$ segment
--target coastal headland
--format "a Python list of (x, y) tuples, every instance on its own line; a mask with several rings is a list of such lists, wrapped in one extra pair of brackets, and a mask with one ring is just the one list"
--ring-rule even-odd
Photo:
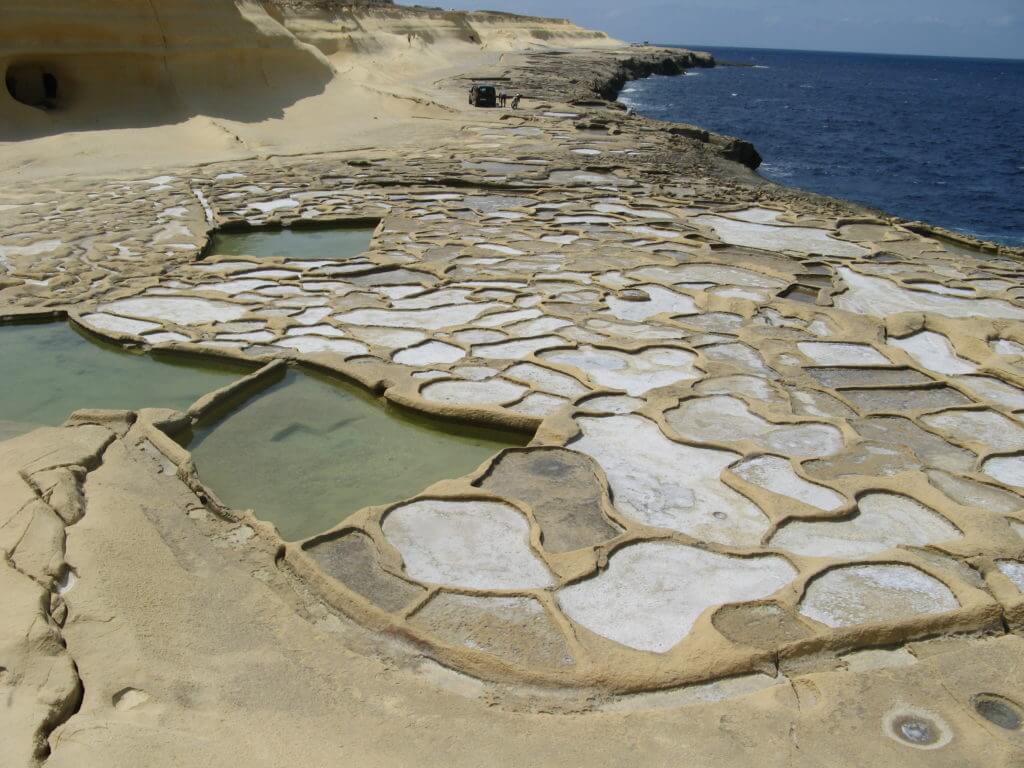
[[(749, 141), (633, 115), (614, 99), (628, 80), (716, 65), (708, 53), (625, 44), (563, 20), (319, 0), (0, 1), (0, 321), (0, 616), (0, 766), (431, 765), (1012, 766), (1024, 759), (1024, 424), (1024, 291), (1019, 251), (765, 181)], [(98, 386), (82, 356), (118, 355), (118, 366), (166, 364)], [(25, 335), (46, 325), (67, 330), (67, 347), (25, 354)], [(473, 83), (523, 97), (517, 109), (470, 106)], [(443, 451), (476, 468), (449, 472), (415, 455)], [(430, 478), (411, 495), (398, 488), (409, 473)], [(354, 453), (366, 466), (326, 462)]]

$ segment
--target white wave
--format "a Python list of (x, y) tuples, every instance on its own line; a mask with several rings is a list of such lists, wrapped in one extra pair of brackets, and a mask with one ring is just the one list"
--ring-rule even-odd
[(791, 165), (784, 163), (774, 163), (766, 162), (761, 165), (759, 170), (762, 174), (772, 178), (788, 178), (795, 176), (795, 170)]

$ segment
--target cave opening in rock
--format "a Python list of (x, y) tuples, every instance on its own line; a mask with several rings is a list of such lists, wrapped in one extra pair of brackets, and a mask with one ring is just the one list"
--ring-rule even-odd
[(23, 104), (42, 109), (51, 109), (56, 108), (59, 90), (59, 80), (54, 74), (39, 64), (18, 64), (9, 67), (5, 75), (5, 83), (9, 94), (17, 101)]

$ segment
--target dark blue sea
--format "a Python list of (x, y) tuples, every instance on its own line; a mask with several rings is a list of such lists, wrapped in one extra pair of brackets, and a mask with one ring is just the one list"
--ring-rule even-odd
[(755, 65), (691, 71), (684, 77), (654, 77), (628, 84), (620, 99), (647, 117), (688, 123), (752, 141), (765, 160), (758, 173), (784, 184), (869, 205), (909, 219), (918, 219), (1005, 244), (1024, 245), (1024, 61), (987, 60), (701, 47), (694, 45), (685, 47), (711, 51), (718, 61)]

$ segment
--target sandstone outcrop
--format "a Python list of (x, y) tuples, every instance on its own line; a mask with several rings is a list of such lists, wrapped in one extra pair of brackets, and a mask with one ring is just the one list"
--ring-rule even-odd
[(379, 53), (393, 47), (405, 48), (411, 44), (428, 55), (441, 56), (448, 45), (477, 46), (485, 50), (521, 50), (532, 45), (559, 46), (610, 46), (619, 44), (602, 32), (581, 28), (567, 20), (535, 17), (495, 12), (465, 12), (419, 7), (400, 7), (385, 3), (354, 4), (327, 2), (278, 2), (265, 3), (266, 9), (299, 39), (315, 46), (326, 55)]
[(197, 113), (253, 119), (271, 116), (300, 97), (320, 92), (333, 75), (328, 64), (314, 49), (300, 43), (255, 3), (224, 0), (184, 0), (180, 2), (137, 2), (114, 0), (84, 4), (75, 0), (57, 0), (42, 7), (36, 3), (8, 0), (3, 7), (4, 24), (0, 30), (0, 66), (7, 88), (0, 92), (0, 138), (91, 128), (143, 126), (180, 120)]
[(323, 94), (329, 82), (354, 65), (375, 67), (374, 57), (395, 55), (441, 63), (457, 52), (514, 50), (534, 45), (612, 45), (606, 34), (582, 29), (566, 21), (490, 13), (468, 13), (419, 8), (400, 8), (384, 3), (285, 3), (224, 0), (97, 0), (86, 5), (78, 0), (56, 0), (44, 8), (24, 0), (5, 0), (0, 38), (0, 69), (7, 87), (0, 91), (0, 140), (85, 129), (138, 127), (175, 122), (197, 115), (248, 122), (281, 116), (283, 110), (303, 98)]

